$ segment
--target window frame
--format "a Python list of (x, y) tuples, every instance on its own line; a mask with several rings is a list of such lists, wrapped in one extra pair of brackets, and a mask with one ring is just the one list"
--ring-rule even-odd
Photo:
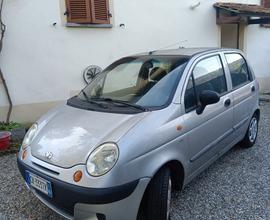
[(62, 11), (64, 22), (66, 27), (75, 27), (94, 28), (112, 28), (113, 26), (113, 20), (112, 18), (113, 16), (111, 8), (112, 6), (111, 0), (107, 0), (108, 15), (108, 20), (101, 23), (96, 23), (93, 21), (96, 19), (92, 17), (95, 12), (95, 11), (93, 8), (93, 4), (92, 0), (85, 0), (90, 2), (86, 5), (86, 7), (88, 6), (90, 7), (89, 11), (91, 19), (90, 17), (90, 20), (92, 21), (74, 21), (70, 20), (68, 12), (69, 13), (69, 8), (70, 0), (64, 0)]
[[(254, 78), (252, 74), (251, 73), (249, 65), (246, 59), (241, 53), (235, 52), (224, 52), (224, 56), (226, 64), (228, 69), (231, 82), (232, 91), (234, 91), (244, 86), (250, 84), (253, 80), (254, 82)], [(227, 54), (235, 54), (240, 55), (245, 62), (247, 67), (248, 76), (249, 80), (244, 83), (237, 85), (239, 86), (234, 87), (233, 85), (231, 73), (229, 66), (229, 64), (226, 57)]]
[[(197, 109), (199, 105), (199, 96), (196, 89), (196, 85), (193, 72), (198, 63), (199, 63), (204, 60), (213, 57), (218, 57), (220, 61), (222, 68), (225, 80), (226, 87), (226, 91), (221, 94), (219, 94), (221, 98), (222, 97), (226, 95), (230, 92), (229, 89), (227, 76), (225, 68), (222, 57), (220, 52), (213, 54), (207, 54), (206, 56), (200, 57), (199, 58), (195, 60), (190, 70), (187, 78), (186, 79), (187, 83), (186, 81), (184, 92), (184, 96), (183, 96), (185, 113), (188, 113), (193, 111)], [(188, 84), (190, 77), (192, 77), (193, 86), (197, 104), (193, 107), (189, 109), (186, 109), (185, 104), (185, 97)]]
[[(195, 82), (193, 73), (192, 72), (190, 76), (189, 76), (187, 85), (185, 91), (184, 98), (184, 102), (185, 112), (187, 113), (192, 111), (196, 109), (197, 109), (199, 101), (198, 99), (198, 95), (196, 89), (194, 85), (195, 85)], [(187, 88), (190, 78), (192, 78), (193, 89), (196, 100), (196, 105), (192, 107), (188, 108), (186, 108), (185, 97), (187, 89)]]

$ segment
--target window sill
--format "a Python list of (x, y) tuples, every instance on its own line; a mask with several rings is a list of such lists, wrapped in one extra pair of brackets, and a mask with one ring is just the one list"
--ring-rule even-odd
[(70, 27), (81, 28), (111, 28), (114, 26), (111, 24), (86, 24), (70, 23), (66, 23), (66, 27)]

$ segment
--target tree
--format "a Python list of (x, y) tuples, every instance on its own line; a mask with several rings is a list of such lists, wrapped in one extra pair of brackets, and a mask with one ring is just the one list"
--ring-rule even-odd
[[(0, 66), (0, 79), (3, 83), (6, 94), (8, 99), (9, 105), (9, 109), (7, 114), (6, 123), (9, 123), (10, 119), (10, 117), (12, 110), (12, 102), (8, 88), (1, 68)], [(4, 0), (1, 0), (0, 7), (0, 54), (2, 51), (3, 45), (3, 41), (5, 34), (6, 29), (6, 25), (3, 23), (2, 16), (2, 12)]]

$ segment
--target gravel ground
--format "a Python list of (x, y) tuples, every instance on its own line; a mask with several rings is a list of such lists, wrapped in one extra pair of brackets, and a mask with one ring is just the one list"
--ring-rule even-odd
[[(172, 216), (172, 220), (184, 219), (187, 220), (203, 219), (207, 220), (212, 219), (235, 219), (266, 220), (270, 219), (270, 136), (270, 103), (262, 103), (261, 109), (262, 113), (261, 119), (259, 136), (256, 145), (250, 149), (242, 149), (237, 146), (231, 150), (218, 160), (194, 180), (180, 193), (173, 193)], [(0, 182), (1, 186), (0, 191), (0, 219), (52, 219), (50, 220), (62, 219), (61, 217), (46, 207), (33, 196), (26, 188), (16, 166), (16, 155), (12, 155), (0, 157)]]

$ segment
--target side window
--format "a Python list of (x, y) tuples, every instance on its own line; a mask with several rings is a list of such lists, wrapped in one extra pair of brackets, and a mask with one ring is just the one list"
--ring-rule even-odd
[(227, 91), (227, 87), (225, 74), (223, 68), (220, 57), (218, 55), (216, 56), (210, 57), (203, 60), (198, 63), (195, 67), (193, 71), (193, 73), (197, 95), (199, 95), (202, 91), (207, 90), (215, 91), (216, 92), (221, 95)]
[(185, 106), (186, 112), (193, 110), (197, 105), (197, 99), (195, 90), (193, 80), (193, 74), (189, 79), (189, 81), (186, 89), (185, 96)]
[(209, 90), (214, 91), (221, 95), (227, 91), (227, 87), (225, 74), (223, 68), (219, 55), (215, 56), (204, 59), (198, 63), (196, 65), (193, 70), (193, 73), (189, 80), (186, 90), (185, 95), (185, 107), (187, 112), (194, 109), (197, 105), (198, 101), (198, 97), (201, 92), (205, 90)]
[(246, 62), (244, 58), (239, 54), (234, 53), (232, 54), (225, 54), (226, 59), (227, 61), (231, 76), (233, 88), (237, 87), (250, 81), (251, 81), (251, 76), (250, 78), (248, 67)]

